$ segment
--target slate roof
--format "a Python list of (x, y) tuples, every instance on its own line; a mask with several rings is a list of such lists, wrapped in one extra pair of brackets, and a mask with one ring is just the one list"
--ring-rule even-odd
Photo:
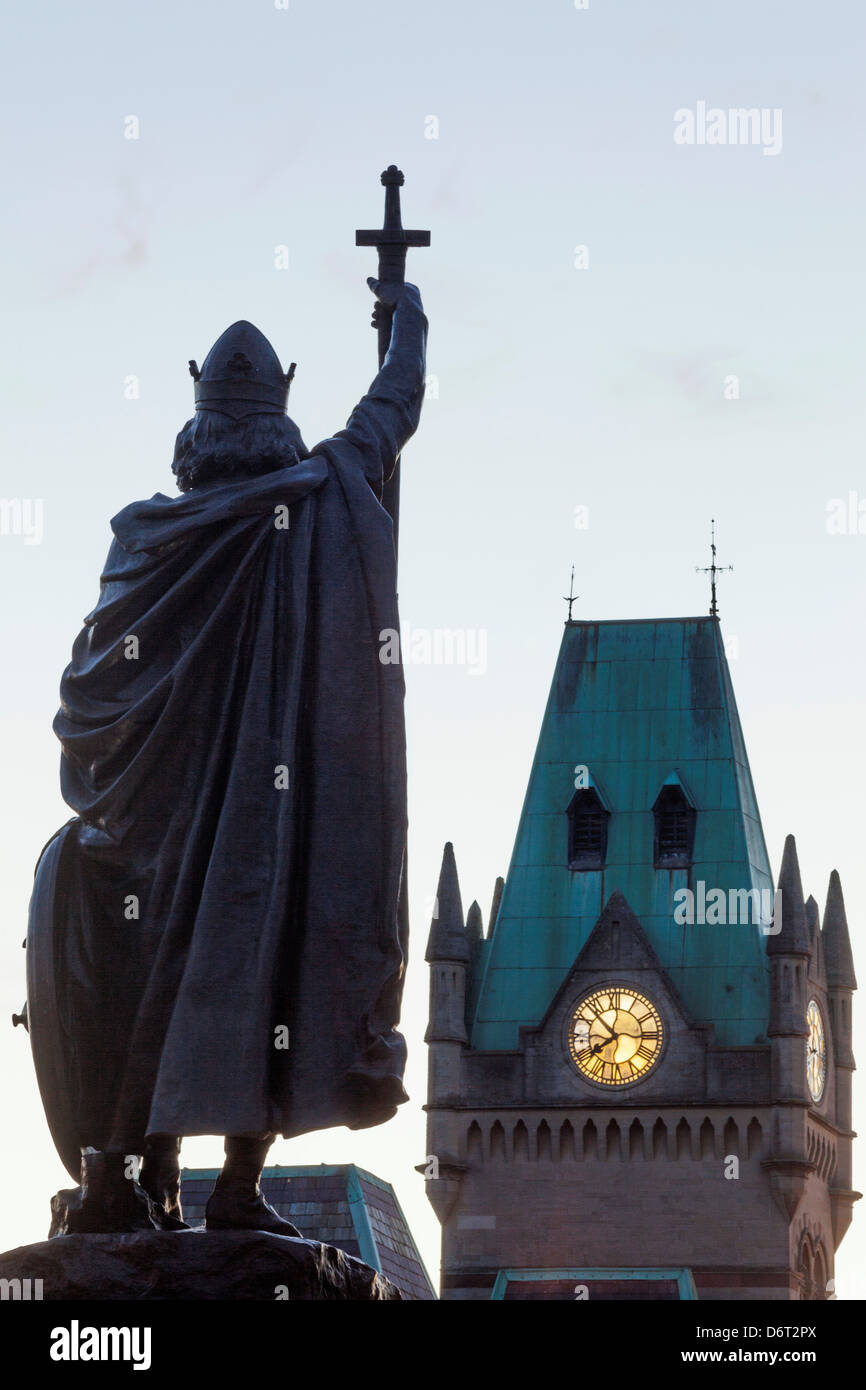
[[(261, 1181), (262, 1192), (280, 1215), (293, 1222), (306, 1238), (335, 1246), (364, 1261), (392, 1281), (412, 1301), (436, 1299), (436, 1295), (392, 1186), (355, 1165), (321, 1166), (306, 1167), (266, 1166)], [(183, 1168), (181, 1178), (181, 1197), (184, 1219), (190, 1226), (203, 1226), (206, 1202), (219, 1171)]]
[[(718, 619), (702, 618), (566, 623), (500, 907), (491, 938), (480, 945), (471, 998), (471, 1047), (482, 1050), (516, 1049), (521, 1025), (538, 1025), (612, 893), (619, 888), (640, 922), (695, 1022), (714, 1023), (717, 1044), (749, 1045), (764, 1037), (768, 1023), (768, 960), (760, 926), (679, 926), (673, 920), (673, 892), (703, 879), (708, 888), (772, 890), (772, 876)], [(567, 808), (574, 793), (576, 765), (586, 765), (610, 812), (606, 861), (603, 870), (570, 871), (567, 861)], [(691, 869), (653, 867), (653, 805), (663, 784), (673, 775), (681, 781), (698, 810)]]

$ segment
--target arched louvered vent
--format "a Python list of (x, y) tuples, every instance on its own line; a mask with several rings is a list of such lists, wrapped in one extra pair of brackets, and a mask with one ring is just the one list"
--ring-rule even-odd
[(571, 870), (590, 870), (603, 868), (606, 856), (608, 823), (609, 815), (593, 787), (576, 791), (568, 808), (568, 865)]
[(653, 808), (655, 821), (654, 848), (654, 863), (657, 868), (684, 868), (690, 866), (693, 850), (696, 814), (680, 786), (675, 784), (663, 786)]

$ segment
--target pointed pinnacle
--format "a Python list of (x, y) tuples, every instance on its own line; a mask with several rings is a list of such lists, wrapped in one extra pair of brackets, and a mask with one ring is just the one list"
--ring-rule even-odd
[(474, 900), (469, 908), (466, 921), (466, 933), (469, 940), (470, 944), (483, 940), (484, 935), (481, 909), (477, 901)]
[(786, 837), (777, 886), (782, 896), (782, 930), (776, 935), (770, 935), (767, 939), (767, 955), (783, 954), (808, 955), (811, 950), (810, 932), (807, 920), (795, 839), (792, 834)]
[(857, 986), (845, 907), (839, 874), (834, 869), (830, 877), (824, 917), (823, 936), (828, 984), (830, 988), (856, 989)]
[(444, 850), (436, 898), (425, 960), (469, 960), (469, 945), (464, 926), (463, 912), (453, 844), (447, 841)]
[(439, 924), (449, 930), (456, 928), (463, 929), (464, 919), (455, 856), (452, 842), (447, 842), (444, 848), (437, 893), (437, 915)]
[(813, 895), (810, 894), (805, 903), (805, 911), (807, 926), (809, 930), (812, 947), (814, 948), (818, 938), (820, 930), (820, 915), (818, 905)]
[(505, 881), (500, 875), (496, 880), (492, 900), (488, 924), (488, 936), (492, 935), (493, 931), (495, 927), (504, 890)]

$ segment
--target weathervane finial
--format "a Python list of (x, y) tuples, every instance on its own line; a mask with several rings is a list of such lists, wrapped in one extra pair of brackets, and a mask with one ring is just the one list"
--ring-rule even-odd
[(718, 617), (718, 612), (716, 590), (716, 574), (726, 571), (733, 572), (733, 566), (716, 566), (716, 549), (714, 528), (715, 524), (714, 519), (711, 519), (711, 565), (707, 567), (695, 566), (696, 572), (709, 573), (711, 577), (711, 604), (709, 612), (711, 617)]
[(574, 566), (572, 565), (571, 571), (570, 594), (562, 597), (568, 604), (568, 622), (572, 622), (572, 610), (574, 602), (580, 597), (574, 593), (573, 587), (574, 577)]

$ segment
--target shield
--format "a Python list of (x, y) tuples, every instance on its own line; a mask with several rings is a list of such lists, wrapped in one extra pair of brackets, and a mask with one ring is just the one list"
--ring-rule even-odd
[(63, 1022), (62, 977), (57, 967), (62, 958), (61, 943), (58, 939), (57, 924), (60, 919), (57, 909), (63, 887), (63, 849), (79, 822), (74, 817), (47, 844), (37, 864), (30, 906), (27, 936), (27, 1010), (30, 1038), (39, 1089), (53, 1141), (66, 1169), (77, 1183), (80, 1176), (80, 1147), (72, 1100), (73, 1091), (69, 1071), (71, 1047)]

